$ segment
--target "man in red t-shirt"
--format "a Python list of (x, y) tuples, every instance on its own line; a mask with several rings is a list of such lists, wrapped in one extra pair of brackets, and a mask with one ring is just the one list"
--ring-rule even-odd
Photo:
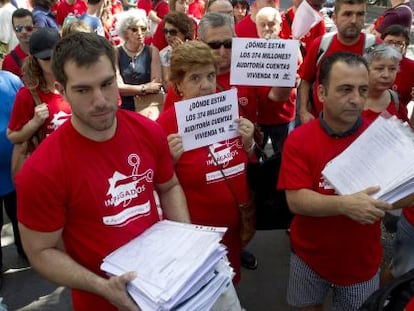
[[(139, 309), (127, 293), (125, 286), (137, 276), (134, 272), (110, 278), (99, 269), (104, 257), (142, 233), (159, 219), (155, 194), (157, 190), (165, 218), (190, 223), (185, 197), (176, 176), (166, 137), (161, 128), (154, 122), (138, 114), (118, 109), (118, 91), (115, 68), (115, 50), (105, 38), (91, 33), (78, 33), (64, 38), (57, 44), (53, 53), (52, 68), (57, 81), (57, 89), (69, 102), (73, 112), (70, 121), (66, 122), (43, 142), (28, 159), (16, 177), (19, 227), (26, 253), (34, 269), (51, 281), (72, 288), (72, 302), (75, 310), (135, 310)], [(61, 240), (64, 244), (64, 249), (59, 245)]]
[(318, 92), (319, 99), (323, 102), (323, 113), (321, 117), (299, 127), (291, 133), (284, 145), (278, 188), (286, 191), (287, 201), (291, 210), (295, 215), (291, 227), (291, 244), (292, 250), (287, 298), (289, 304), (303, 310), (322, 310), (329, 291), (333, 290), (332, 310), (357, 310), (367, 297), (379, 287), (379, 269), (382, 253), (380, 221), (386, 210), (405, 206), (400, 202), (393, 206), (387, 203), (373, 199), (370, 195), (379, 190), (375, 185), (352, 195), (337, 195), (333, 188), (321, 173), (327, 163), (341, 153), (369, 126), (369, 122), (361, 116), (368, 92), (368, 66), (361, 56), (345, 52), (340, 52), (328, 56), (321, 64)]
[[(344, 51), (363, 55), (365, 42), (367, 35), (360, 32), (364, 26), (366, 11), (366, 4), (364, 0), (337, 0), (335, 3), (335, 12), (333, 18), (338, 31), (333, 37), (331, 42), (322, 58), (339, 51)], [(322, 109), (322, 105), (316, 94), (316, 88), (318, 84), (318, 70), (320, 63), (320, 45), (323, 37), (332, 35), (328, 33), (316, 39), (309, 47), (303, 63), (299, 70), (299, 74), (301, 79), (301, 83), (299, 87), (300, 109), (300, 118), (302, 123), (306, 123), (318, 116)], [(313, 82), (314, 83), (313, 96), (311, 95)]]
[(32, 34), (34, 30), (34, 22), (32, 14), (29, 10), (21, 8), (14, 11), (12, 15), (12, 21), (14, 30), (19, 43), (14, 49), (5, 56), (2, 66), (2, 70), (9, 71), (22, 78), (21, 66), (26, 57), (29, 55), (29, 42)]

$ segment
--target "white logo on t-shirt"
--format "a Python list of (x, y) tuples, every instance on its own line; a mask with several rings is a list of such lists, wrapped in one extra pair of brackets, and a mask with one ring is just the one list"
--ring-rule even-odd
[(59, 112), (54, 114), (53, 118), (50, 123), (50, 129), (55, 130), (60, 126), (69, 118), (70, 118), (71, 114), (67, 114), (67, 113), (63, 111), (59, 111)]
[(125, 175), (117, 171), (115, 171), (112, 177), (108, 179), (109, 184), (109, 188), (107, 194), (112, 197), (104, 203), (107, 207), (112, 205), (116, 206), (122, 203), (125, 208), (131, 201), (133, 199), (138, 197), (140, 193), (144, 192), (146, 189), (146, 185), (143, 181), (149, 183), (153, 181), (154, 173), (152, 169), (148, 169), (144, 172), (140, 173), (138, 171), (140, 164), (140, 157), (136, 154), (131, 154), (128, 158), (128, 164), (133, 167), (131, 175)]

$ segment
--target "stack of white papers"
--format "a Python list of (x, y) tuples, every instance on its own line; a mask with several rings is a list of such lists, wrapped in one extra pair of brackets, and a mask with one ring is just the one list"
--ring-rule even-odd
[(380, 191), (371, 196), (389, 203), (393, 203), (401, 199), (414, 192), (414, 133), (408, 124), (400, 120), (394, 116), (387, 118), (379, 116), (347, 149), (327, 164), (322, 173), (327, 180), (335, 189), (338, 193), (343, 195), (355, 193), (363, 190), (371, 186), (380, 186)]
[(136, 271), (138, 276), (127, 287), (130, 295), (137, 303), (143, 311), (150, 310), (208, 310), (213, 306), (217, 299), (228, 287), (234, 274), (227, 261), (223, 259), (227, 252), (225, 248), (220, 242), (227, 228), (211, 227), (180, 223), (164, 220), (155, 224), (139, 236), (106, 257), (101, 265), (101, 269), (111, 275), (120, 275), (130, 271)]

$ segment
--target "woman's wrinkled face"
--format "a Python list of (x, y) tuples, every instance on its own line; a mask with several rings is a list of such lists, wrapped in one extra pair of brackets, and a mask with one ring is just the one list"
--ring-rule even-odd
[(126, 37), (126, 41), (130, 41), (130, 42), (138, 45), (142, 45), (144, 42), (145, 36), (147, 32), (147, 27), (144, 21), (139, 21), (135, 23), (132, 23), (127, 29)]
[(212, 65), (198, 66), (194, 67), (187, 71), (183, 78), (181, 82), (177, 83), (177, 88), (180, 93), (184, 99), (189, 99), (202, 96), (213, 94), (216, 92), (216, 68)]
[(396, 77), (398, 71), (399, 65), (398, 61), (392, 58), (382, 58), (378, 57), (373, 60), (369, 65), (369, 88), (379, 91), (383, 91), (389, 89), (393, 84)]

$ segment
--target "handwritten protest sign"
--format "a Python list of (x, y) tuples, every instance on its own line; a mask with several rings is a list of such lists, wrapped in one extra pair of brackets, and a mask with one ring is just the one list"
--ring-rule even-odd
[(175, 104), (176, 115), (179, 133), (182, 137), (184, 151), (187, 151), (239, 136), (237, 129), (237, 124), (234, 123), (234, 120), (239, 117), (237, 93), (236, 88), (231, 90), (177, 102)]
[(235, 85), (271, 86), (290, 87), (295, 87), (299, 47), (298, 40), (263, 39), (241, 38), (233, 38), (232, 47), (232, 54), (230, 78), (230, 84)]

